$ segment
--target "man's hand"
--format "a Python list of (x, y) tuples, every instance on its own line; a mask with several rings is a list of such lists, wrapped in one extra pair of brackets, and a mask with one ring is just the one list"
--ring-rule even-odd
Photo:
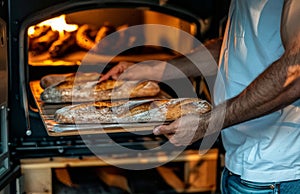
[(99, 79), (100, 82), (106, 80), (110, 78), (114, 79), (129, 80), (152, 80), (159, 81), (161, 80), (166, 66), (166, 62), (156, 61), (148, 61), (139, 63), (136, 64), (128, 62), (121, 62), (119, 63), (111, 69), (104, 75)]
[(176, 120), (170, 124), (168, 125), (162, 125), (155, 128), (154, 127), (153, 133), (156, 135), (164, 135), (168, 138), (171, 143), (177, 146), (184, 146), (189, 145), (200, 139), (204, 137), (208, 124), (207, 119), (198, 115), (186, 115)]
[(116, 80), (126, 69), (134, 64), (135, 63), (125, 62), (121, 62), (119, 63), (108, 71), (107, 73), (100, 77), (99, 82), (104, 81), (110, 78), (111, 76), (111, 78)]

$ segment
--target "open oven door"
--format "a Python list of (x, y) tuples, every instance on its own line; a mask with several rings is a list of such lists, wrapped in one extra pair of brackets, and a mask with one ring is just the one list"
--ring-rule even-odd
[(0, 127), (0, 193), (16, 193), (12, 190), (16, 190), (17, 188), (18, 177), (20, 177), (20, 167), (17, 162), (14, 162), (10, 156), (9, 145), (9, 138), (8, 114), (7, 114), (9, 110), (8, 105), (8, 70), (7, 37), (6, 32), (7, 26), (5, 21), (0, 17), (0, 122), (1, 120)]

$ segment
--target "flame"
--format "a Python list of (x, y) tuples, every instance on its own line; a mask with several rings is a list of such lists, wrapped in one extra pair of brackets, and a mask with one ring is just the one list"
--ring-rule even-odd
[(28, 28), (28, 36), (33, 35), (35, 30), (34, 27), (35, 26), (32, 26)]
[[(76, 30), (78, 29), (78, 25), (74, 24), (67, 24), (65, 19), (66, 15), (64, 13), (63, 15), (53, 18), (44, 21), (36, 25), (36, 26), (40, 26), (47, 25), (52, 27), (50, 28), (54, 31), (58, 31), (60, 34), (60, 36), (63, 36), (65, 30), (66, 31), (71, 32)], [(28, 30), (28, 35), (32, 35), (33, 34), (35, 30), (34, 31), (34, 26), (30, 26)]]

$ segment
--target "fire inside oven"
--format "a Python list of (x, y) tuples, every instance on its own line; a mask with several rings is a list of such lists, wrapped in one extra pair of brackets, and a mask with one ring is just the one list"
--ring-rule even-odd
[[(45, 135), (42, 142), (54, 138), (52, 145), (59, 147), (59, 143), (70, 145), (80, 149), (79, 144), (83, 142), (77, 135), (92, 135), (102, 133), (117, 134), (122, 133), (120, 142), (131, 146), (135, 140), (128, 138), (132, 132), (141, 132), (142, 136), (138, 136), (138, 141), (147, 139), (153, 147), (166, 140), (151, 136), (151, 130), (156, 125), (162, 123), (131, 123), (121, 124), (111, 123), (99, 126), (98, 124), (90, 124), (77, 125), (73, 123), (57, 123), (54, 116), (58, 110), (75, 104), (70, 100), (48, 101), (42, 96), (47, 87), (51, 87), (69, 82), (74, 84), (78, 77), (95, 84), (101, 75), (118, 63), (124, 61), (135, 63), (151, 60), (163, 61), (170, 60), (190, 51), (195, 46), (193, 41), (181, 41), (180, 33), (173, 32), (182, 31), (194, 37), (199, 36), (199, 25), (193, 20), (183, 19), (177, 16), (143, 7), (106, 8), (102, 7), (58, 14), (52, 17), (46, 17), (42, 20), (39, 18), (33, 21), (26, 27), (24, 56), (27, 73), (24, 77), (28, 84), (28, 102), (30, 123), (29, 130), (25, 132), (28, 137), (33, 137), (36, 130), (44, 130)], [(154, 95), (130, 98), (130, 100), (161, 99), (168, 99), (172, 97), (172, 89), (159, 83), (160, 91)], [(26, 149), (27, 144), (24, 143), (19, 149)], [(34, 145), (28, 142), (28, 147), (37, 146), (35, 141)], [(110, 142), (100, 142), (101, 145), (106, 145)], [(162, 28), (153, 28), (154, 25)], [(42, 126), (41, 129), (35, 126)], [(171, 29), (170, 31), (164, 29)]]
[[(147, 25), (142, 29), (130, 29), (134, 26), (139, 25), (156, 24), (168, 26), (180, 29), (195, 36), (197, 32), (197, 27), (195, 23), (191, 23), (173, 16), (153, 11), (148, 10), (121, 8), (108, 8), (104, 9), (99, 9), (82, 11), (69, 14), (63, 14), (34, 25), (28, 28), (28, 48), (29, 52), (28, 61), (29, 65), (35, 66), (48, 65), (80, 65), (86, 53), (92, 50), (100, 55), (97, 62), (107, 62), (109, 55), (116, 53), (115, 50), (125, 52), (119, 56), (110, 61), (115, 62), (122, 60), (133, 61), (139, 62), (148, 58), (143, 58), (147, 54), (151, 54), (148, 59), (169, 59), (176, 54), (171, 52), (166, 52), (158, 46), (163, 44), (171, 47), (175, 49), (182, 49), (183, 46), (187, 49), (192, 48), (194, 42), (179, 42), (178, 32), (173, 34), (166, 32), (161, 32), (158, 27), (154, 35)], [(131, 48), (134, 46), (143, 44), (140, 48)], [(108, 35), (115, 37), (107, 40)], [(146, 45), (150, 43), (154, 45)]]

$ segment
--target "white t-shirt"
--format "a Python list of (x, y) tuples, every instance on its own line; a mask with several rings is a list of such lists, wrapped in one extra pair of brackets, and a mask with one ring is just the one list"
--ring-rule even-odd
[[(268, 115), (222, 130), (222, 138), (226, 152), (225, 163), (227, 168), (234, 173), (241, 175), (241, 178), (249, 181), (262, 182), (269, 182), (284, 181), (296, 179), (300, 179), (300, 100), (285, 108)], [(282, 9), (284, 0), (232, 0), (229, 12), (229, 17), (224, 39), (225, 40), (222, 47), (220, 63), (220, 73), (224, 80), (225, 86), (225, 97), (220, 94), (224, 89), (221, 85), (216, 84), (214, 96), (215, 103), (217, 104), (226, 99), (236, 96), (262, 72), (283, 54), (284, 50), (280, 36), (280, 26)]]

